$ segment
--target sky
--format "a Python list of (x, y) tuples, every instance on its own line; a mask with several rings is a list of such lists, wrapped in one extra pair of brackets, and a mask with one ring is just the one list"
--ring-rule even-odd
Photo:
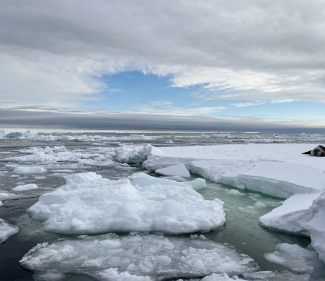
[(17, 128), (59, 130), (218, 131), (305, 132), (325, 133), (325, 1), (284, 0), (175, 0), (119, 0), (68, 0), (45, 1), (41, 0), (0, 0), (0, 128), (11, 129)]

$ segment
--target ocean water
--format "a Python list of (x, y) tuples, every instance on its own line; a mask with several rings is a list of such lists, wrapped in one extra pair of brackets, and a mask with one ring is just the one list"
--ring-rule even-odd
[[(0, 139), (0, 192), (8, 192), (13, 193), (12, 188), (19, 185), (34, 183), (38, 185), (38, 189), (21, 192), (17, 192), (22, 198), (4, 201), (0, 209), (0, 217), (11, 224), (20, 226), (21, 232), (11, 237), (4, 243), (0, 245), (0, 280), (34, 280), (33, 273), (20, 266), (19, 261), (28, 251), (38, 243), (51, 242), (61, 238), (74, 238), (74, 236), (61, 235), (48, 233), (37, 234), (41, 226), (40, 222), (34, 221), (26, 214), (26, 209), (36, 203), (40, 195), (65, 184), (64, 176), (77, 172), (95, 172), (109, 179), (118, 179), (126, 177), (136, 172), (144, 171), (140, 163), (128, 165), (116, 162), (112, 165), (97, 165), (101, 156), (100, 148), (112, 148), (127, 145), (138, 145), (151, 144), (158, 147), (163, 146), (216, 145), (244, 143), (310, 143), (314, 145), (321, 144), (325, 139), (325, 135), (289, 134), (276, 135), (272, 134), (222, 134), (218, 135), (186, 134), (118, 134), (110, 133), (82, 134), (75, 134), (41, 134), (33, 138), (8, 138)], [(309, 238), (270, 231), (258, 225), (258, 218), (281, 204), (281, 200), (256, 193), (243, 191), (239, 195), (231, 191), (231, 187), (208, 182), (208, 187), (199, 191), (206, 200), (211, 200), (218, 198), (223, 201), (227, 220), (223, 227), (203, 234), (209, 239), (216, 242), (230, 244), (243, 253), (252, 257), (262, 270), (280, 271), (287, 269), (281, 265), (267, 261), (264, 257), (265, 253), (273, 252), (278, 243), (298, 244), (302, 247), (307, 247), (310, 243)], [(66, 151), (71, 152), (72, 157), (64, 159), (47, 161), (38, 159), (32, 161), (11, 161), (7, 158), (32, 155), (31, 149), (43, 149), (47, 146), (51, 148), (64, 146)], [(41, 174), (15, 174), (11, 172), (18, 166), (30, 166), (45, 167), (46, 172)], [(87, 277), (70, 274), (64, 280), (92, 280)], [(260, 202), (267, 206), (253, 211), (248, 207)], [(28, 235), (31, 231), (35, 235)], [(187, 237), (190, 235), (182, 235), (181, 237)], [(323, 271), (325, 277), (325, 265)], [(194, 175), (191, 179), (195, 179)]]

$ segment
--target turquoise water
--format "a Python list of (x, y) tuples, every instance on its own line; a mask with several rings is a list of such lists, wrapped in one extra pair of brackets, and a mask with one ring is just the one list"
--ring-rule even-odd
[[(228, 192), (233, 188), (227, 186), (208, 182), (208, 188), (202, 189), (198, 191), (205, 199), (210, 200), (217, 198), (224, 202), (224, 210), (226, 214), (226, 224), (222, 227), (204, 234), (209, 239), (222, 243), (228, 243), (250, 256), (258, 263), (262, 270), (282, 270), (287, 268), (268, 261), (262, 256), (266, 253), (273, 252), (278, 243), (284, 243), (297, 244), (302, 247), (307, 247), (310, 243), (310, 239), (306, 237), (286, 234), (284, 233), (271, 231), (259, 225), (259, 217), (269, 212), (277, 206), (281, 205), (282, 201), (278, 199), (269, 197), (256, 193), (239, 190), (241, 194), (234, 195)], [(257, 201), (263, 203), (266, 207), (254, 208)], [(246, 208), (251, 205), (253, 208)]]

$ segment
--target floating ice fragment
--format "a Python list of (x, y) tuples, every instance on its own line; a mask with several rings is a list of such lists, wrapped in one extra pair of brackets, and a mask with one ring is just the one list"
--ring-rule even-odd
[(29, 174), (33, 173), (33, 174), (46, 172), (46, 170), (42, 167), (30, 167), (18, 166), (20, 167), (16, 167), (13, 171), (13, 173), (18, 174)]
[(12, 190), (17, 191), (24, 191), (33, 189), (37, 189), (39, 187), (35, 184), (28, 184), (24, 185), (20, 185), (13, 188)]

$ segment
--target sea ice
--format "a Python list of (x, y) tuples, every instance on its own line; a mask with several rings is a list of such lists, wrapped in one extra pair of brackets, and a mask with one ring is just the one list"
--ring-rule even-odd
[(324, 192), (316, 199), (315, 199), (310, 209), (310, 212), (312, 216), (312, 219), (308, 222), (306, 223), (306, 227), (310, 234), (311, 239), (312, 243), (313, 246), (318, 253), (319, 254), (319, 258), (325, 263), (325, 192)]
[(299, 246), (295, 244), (282, 243), (277, 245), (276, 250), (272, 253), (268, 253), (263, 256), (269, 261), (280, 264), (291, 269), (295, 272), (300, 273), (312, 273), (314, 278), (311, 280), (324, 280), (318, 277), (325, 277), (324, 264), (319, 259), (317, 253), (312, 249), (306, 249)]
[(33, 189), (37, 189), (39, 187), (35, 184), (28, 184), (24, 185), (20, 185), (13, 188), (12, 190), (17, 191), (24, 191)]
[(0, 244), (4, 242), (11, 236), (19, 232), (19, 230), (17, 226), (14, 226), (9, 224), (2, 219), (0, 219)]
[(42, 167), (30, 167), (18, 166), (20, 167), (16, 167), (13, 171), (13, 173), (18, 174), (33, 174), (46, 172), (46, 170)]
[(130, 235), (122, 237), (114, 234), (110, 234), (93, 237), (85, 236), (81, 236), (77, 239), (60, 241), (50, 244), (47, 243), (39, 244), (27, 253), (21, 260), (21, 265), (30, 270), (37, 271), (46, 272), (69, 273), (76, 272), (92, 274), (96, 277), (111, 275), (113, 270), (120, 274), (124, 272), (141, 276), (146, 276), (154, 278), (165, 276), (174, 277), (203, 275), (209, 275), (213, 273), (225, 273), (232, 274), (256, 271), (258, 267), (254, 260), (247, 256), (239, 253), (235, 248), (201, 238), (186, 238), (166, 237), (162, 235), (156, 235), (138, 234), (134, 233)]
[(169, 233), (189, 233), (197, 231), (207, 231), (225, 224), (225, 215), (223, 211), (223, 203), (217, 199), (212, 201), (204, 200), (200, 194), (193, 190), (206, 185), (205, 180), (199, 179), (189, 182), (176, 182), (172, 180), (152, 177), (144, 173), (138, 173), (122, 180), (111, 180), (105, 179), (95, 173), (81, 173), (70, 175), (66, 179), (66, 185), (56, 189), (52, 192), (40, 196), (39, 201), (27, 210), (33, 219), (44, 221), (44, 230), (57, 233), (74, 234), (83, 234), (113, 232), (148, 231), (157, 231)]
[(295, 234), (299, 234), (309, 236), (309, 232), (306, 228), (306, 223), (313, 217), (309, 210), (314, 200), (319, 197), (321, 193), (317, 193), (303, 194), (297, 194), (292, 196), (288, 199), (284, 201), (282, 205), (274, 209), (270, 212), (263, 216), (259, 220), (260, 224), (272, 230), (276, 230)]
[(178, 165), (173, 165), (165, 168), (157, 169), (155, 172), (155, 173), (164, 175), (169, 176), (175, 176), (186, 177), (190, 177), (190, 173), (189, 172), (186, 168), (184, 164), (180, 164)]
[(303, 151), (310, 150), (310, 145), (306, 144), (247, 144), (243, 145), (236, 145), (181, 147), (159, 147), (159, 155), (152, 150), (146, 161), (142, 164), (150, 171), (172, 165), (183, 164), (192, 173), (198, 174), (215, 182), (236, 187), (240, 189), (246, 189), (263, 193), (280, 198), (287, 198), (294, 194), (319, 191), (325, 190), (325, 175), (322, 170), (324, 166), (325, 160), (301, 154)]

